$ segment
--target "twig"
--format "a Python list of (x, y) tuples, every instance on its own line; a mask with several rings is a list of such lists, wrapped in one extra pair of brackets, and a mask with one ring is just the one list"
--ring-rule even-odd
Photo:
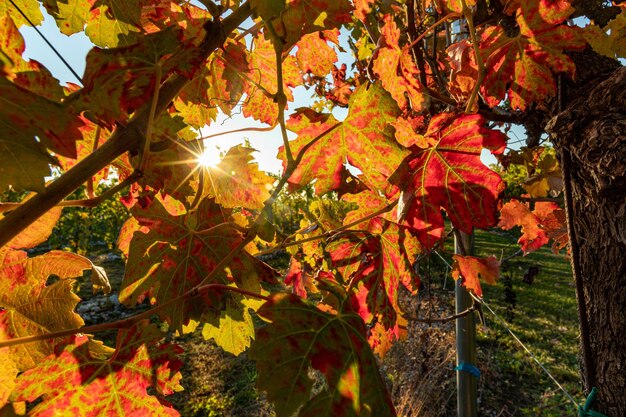
[(486, 74), (484, 63), (481, 55), (475, 28), (473, 21), (472, 11), (466, 6), (465, 0), (461, 0), (463, 14), (467, 22), (470, 36), (475, 55), (478, 71), (476, 83), (468, 100), (466, 107), (466, 113), (470, 112), (477, 98), (479, 90)]
[(415, 316), (407, 315), (402, 316), (410, 320), (426, 323), (445, 323), (464, 317), (477, 310), (477, 307), (474, 299), (470, 307), (463, 311), (446, 317), (440, 318), (420, 318)]
[[(131, 184), (141, 177), (141, 173), (139, 171), (135, 171), (123, 181), (119, 183), (115, 186), (107, 190), (100, 195), (89, 199), (71, 200), (60, 201), (55, 207), (84, 207), (91, 208), (95, 207), (104, 201), (115, 195), (117, 193)], [(21, 206), (27, 202), (19, 203), (4, 203), (0, 202), (0, 213), (17, 209)]]
[(453, 12), (446, 15), (437, 21), (423, 32), (416, 38), (402, 49), (406, 49), (413, 48), (418, 42), (422, 40), (428, 35), (431, 30), (433, 30), (442, 23), (449, 19), (454, 18), (459, 16), (458, 13)]
[(259, 256), (274, 252), (278, 250), (308, 242), (321, 239), (334, 237), (340, 233), (366, 221), (385, 213), (393, 209), (397, 205), (397, 201), (393, 201), (377, 211), (346, 225), (343, 226), (318, 235), (292, 242), (285, 242), (271, 248), (256, 253), (255, 256)]
[(140, 162), (138, 166), (138, 169), (143, 172), (144, 171), (149, 152), (150, 145), (152, 138), (152, 133), (154, 128), (154, 124), (159, 97), (159, 92), (161, 87), (162, 75), (161, 65), (160, 64), (156, 66), (155, 85), (153, 95), (151, 102), (150, 111), (147, 124), (143, 147)]
[(225, 135), (236, 133), (247, 132), (267, 132), (272, 131), (275, 127), (275, 125), (265, 127), (253, 127), (243, 128), (222, 132), (217, 133), (200, 137), (196, 140), (204, 140)]
[(295, 162), (290, 148), (285, 119), (285, 110), (287, 102), (287, 98), (284, 90), (282, 58), (282, 55), (285, 44), (283, 40), (279, 37), (271, 23), (269, 24), (265, 24), (271, 34), (275, 51), (277, 83), (277, 91), (274, 97), (278, 107), (278, 121), (280, 126), (287, 162), (287, 166), (291, 165)]

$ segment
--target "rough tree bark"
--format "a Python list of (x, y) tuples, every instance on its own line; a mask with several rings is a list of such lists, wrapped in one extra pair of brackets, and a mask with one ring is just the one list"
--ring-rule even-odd
[(588, 319), (589, 352), (588, 369), (581, 354), (581, 373), (586, 391), (595, 385), (598, 389), (598, 396), (592, 408), (610, 417), (626, 417), (626, 66), (615, 69), (614, 65), (601, 65), (600, 70), (610, 69), (610, 75), (592, 79), (585, 77), (571, 90), (563, 105), (564, 110), (551, 119), (545, 129), (551, 133), (556, 150), (570, 160), (570, 181), (573, 200), (571, 210), (576, 241), (572, 249), (577, 252), (582, 283), (582, 295)]

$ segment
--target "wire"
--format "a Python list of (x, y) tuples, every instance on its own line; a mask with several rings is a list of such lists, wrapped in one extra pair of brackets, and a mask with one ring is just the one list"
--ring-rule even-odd
[(502, 318), (486, 303), (480, 298), (470, 293), (472, 297), (486, 307), (494, 316), (497, 320), (511, 335), (517, 342), (528, 354), (541, 368), (544, 372), (556, 385), (570, 401), (576, 409), (578, 408), (578, 404), (575, 400), (569, 393), (548, 370), (530, 350), (526, 346), (510, 328)]
[[(493, 314), (496, 319), (510, 334), (515, 340), (541, 368), (544, 372), (556, 385), (570, 401), (577, 410), (578, 408), (578, 404), (573, 397), (569, 393), (548, 370), (530, 350), (526, 346), (499, 315), (481, 298), (469, 291), (470, 296), (481, 305), (483, 305)], [(452, 269), (452, 267), (442, 255), (438, 251), (434, 251), (448, 266), (448, 267)]]
[(52, 50), (63, 63), (80, 83), (83, 84), (82, 78), (76, 72), (58, 51), (48, 40), (38, 29), (32, 22), (29, 18), (17, 5), (13, 0), (8, 0), (15, 8), (25, 19), (30, 25), (39, 35)]

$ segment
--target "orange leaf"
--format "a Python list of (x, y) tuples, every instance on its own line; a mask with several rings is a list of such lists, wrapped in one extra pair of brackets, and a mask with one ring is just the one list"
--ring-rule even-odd
[(490, 256), (486, 258), (479, 258), (471, 256), (467, 256), (453, 255), (454, 260), (452, 273), (454, 279), (462, 278), (462, 285), (479, 297), (482, 297), (482, 289), (479, 281), (482, 280), (491, 285), (495, 284), (499, 276), (499, 270), (500, 264), (495, 256)]

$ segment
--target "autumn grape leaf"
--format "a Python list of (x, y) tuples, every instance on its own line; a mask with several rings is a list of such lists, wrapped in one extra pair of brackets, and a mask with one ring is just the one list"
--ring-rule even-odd
[(210, 322), (205, 323), (202, 330), (202, 334), (205, 340), (214, 339), (215, 343), (227, 352), (231, 353), (236, 356), (248, 349), (254, 337), (255, 330), (252, 316), (249, 310), (251, 309), (255, 311), (263, 304), (263, 301), (247, 298), (243, 297), (231, 297), (226, 300), (226, 306), (220, 315), (218, 323), (214, 324)]
[[(266, 39), (262, 32), (254, 40), (254, 49), (249, 55), (250, 70), (245, 83), (245, 90), (248, 96), (243, 105), (243, 115), (271, 125), (275, 124), (278, 114), (278, 108), (273, 96), (277, 91), (277, 70), (275, 50), (270, 40)], [(282, 60), (283, 88), (288, 102), (293, 101), (293, 95), (290, 88), (302, 84), (302, 77), (294, 56), (289, 54)]]
[[(228, 41), (221, 50), (214, 53), (208, 63), (201, 68), (189, 84), (185, 86), (174, 102), (175, 107), (186, 122), (195, 128), (201, 128), (217, 118), (218, 108), (229, 116), (232, 110), (239, 102), (243, 94), (246, 84), (245, 80), (242, 76), (250, 71), (249, 58), (244, 43)], [(258, 78), (258, 74), (254, 75)]]
[[(251, 358), (257, 361), (259, 387), (267, 392), (268, 398), (274, 404), (277, 417), (289, 417), (298, 411), (298, 416), (303, 417), (332, 415), (337, 417), (348, 416), (376, 415), (382, 417), (395, 415), (394, 409), (376, 365), (376, 361), (367, 342), (365, 325), (359, 316), (349, 311), (333, 314), (326, 313), (292, 294), (274, 294), (257, 314), (272, 323), (258, 330), (256, 340), (253, 344), (250, 353)], [(310, 368), (320, 371), (324, 375), (327, 384), (317, 393), (312, 396), (313, 381), (309, 375)]]
[[(183, 350), (175, 344), (157, 344), (162, 335), (155, 326), (143, 321), (130, 328), (119, 331), (116, 351), (106, 359), (92, 351), (87, 335), (72, 336), (67, 346), (41, 361), (36, 368), (27, 371), (17, 379), (16, 400), (32, 402), (40, 397), (44, 399), (30, 411), (30, 416), (41, 417), (48, 415), (72, 415), (80, 407), (81, 415), (90, 416), (175, 416), (180, 416), (162, 397), (183, 390), (179, 383), (182, 362), (179, 358)], [(149, 395), (147, 389), (153, 389), (157, 394)]]
[(367, 15), (371, 10), (372, 6), (375, 2), (375, 0), (354, 0), (355, 10), (354, 15), (360, 20), (365, 22)]
[(444, 208), (453, 225), (463, 231), (470, 233), (473, 227), (486, 228), (495, 225), (499, 194), (504, 188), (504, 184), (500, 176), (485, 166), (480, 159), (481, 152), (484, 147), (496, 155), (503, 152), (506, 142), (506, 136), (501, 132), (484, 127), (485, 119), (479, 115), (459, 115), (443, 113), (432, 118), (424, 137), (430, 146), (424, 149), (416, 148), (389, 180), (402, 190), (400, 202), (397, 211), (399, 220), (413, 229), (423, 246), (429, 250), (443, 237), (444, 221), (440, 210)]
[(259, 170), (257, 163), (252, 163), (253, 158), (251, 154), (257, 150), (238, 145), (231, 148), (216, 166), (206, 168), (204, 174), (204, 195), (214, 197), (217, 203), (227, 208), (240, 207), (257, 210), (263, 208), (265, 202), (270, 196), (270, 191), (273, 187), (275, 180), (264, 172)]
[[(38, 1), (34, 0), (12, 0), (18, 8), (15, 7), (11, 2), (7, 1), (0, 2), (0, 16), (7, 15), (13, 20), (18, 28), (24, 25), (28, 25), (28, 21), (29, 20), (36, 26), (40, 25), (43, 21), (43, 15), (40, 10), (40, 5)], [(19, 9), (25, 14), (28, 20), (20, 13)]]
[(538, 218), (541, 226), (549, 238), (553, 240), (552, 251), (555, 255), (562, 249), (568, 245), (569, 241), (569, 237), (567, 229), (566, 216), (565, 210), (561, 209), (557, 204), (550, 202), (536, 202), (533, 212)]
[(15, 84), (32, 92), (53, 101), (58, 102), (64, 98), (65, 94), (57, 79), (41, 64), (37, 61), (33, 59), (25, 60), (22, 56), (25, 50), (25, 45), (24, 40), (13, 20), (7, 15), (0, 14), (0, 68), (4, 73), (5, 77)]
[(605, 27), (601, 28), (598, 25), (592, 24), (584, 28), (584, 34), (585, 38), (596, 52), (614, 59), (622, 58), (626, 58), (626, 9), (622, 9), (621, 13), (609, 22)]
[(93, 48), (86, 57), (86, 68), (83, 78), (84, 88), (71, 95), (68, 99), (68, 107), (82, 111), (87, 111), (90, 116), (96, 118), (106, 126), (111, 127), (117, 122), (125, 122), (133, 111), (152, 99), (158, 74), (163, 82), (171, 73), (186, 70), (189, 63), (172, 56), (185, 48), (179, 39), (181, 31), (169, 28), (165, 30), (142, 36), (137, 43), (127, 46), (109, 49)]
[(250, 0), (250, 5), (252, 10), (265, 21), (269, 21), (273, 18), (275, 18), (279, 16), (281, 12), (285, 9), (286, 5), (286, 0)]
[(240, 42), (227, 42), (218, 53), (214, 54), (210, 64), (211, 66), (211, 79), (210, 83), (213, 95), (213, 99), (219, 107), (226, 115), (230, 115), (232, 110), (239, 102), (243, 94), (245, 85), (244, 81), (239, 74), (250, 71), (245, 43)]
[[(48, 239), (61, 215), (62, 211), (62, 207), (54, 207), (33, 222), (13, 239), (6, 244), (6, 246), (0, 249), (0, 259), (3, 255), (4, 251), (10, 248), (13, 249), (30, 249), (44, 242)], [(35, 193), (31, 193), (22, 201), (24, 202), (35, 196)], [(0, 219), (5, 216), (0, 215)]]
[(564, 73), (572, 78), (575, 74), (575, 64), (563, 51), (568, 50), (583, 50), (587, 44), (582, 33), (582, 29), (561, 24), (568, 17), (563, 13), (556, 13), (552, 22), (545, 21), (539, 10), (538, 3), (544, 0), (529, 0), (523, 2), (516, 15), (516, 21), (520, 27), (519, 36), (510, 38), (503, 27), (498, 25), (486, 28), (481, 37), (480, 47), (485, 65), (489, 70), (480, 89), (488, 105), (492, 107), (498, 105), (507, 93), (512, 108), (524, 110), (530, 102), (538, 102), (549, 96), (555, 96), (556, 86), (553, 73)]
[[(0, 348), (0, 415), (3, 407), (7, 402), (9, 397), (15, 386), (15, 378), (17, 377), (19, 370), (12, 358), (11, 352), (8, 347)], [(9, 337), (2, 326), (0, 326), (0, 341), (9, 339)]]
[(376, 57), (373, 63), (373, 71), (380, 77), (383, 87), (393, 96), (402, 111), (410, 107), (415, 110), (419, 110), (424, 106), (425, 98), (421, 92), (422, 88), (418, 79), (419, 71), (408, 49), (399, 47), (400, 31), (396, 25), (391, 14), (385, 16), (384, 21), (384, 25), (381, 30), (381, 40), (383, 40), (383, 46), (378, 49)]
[[(92, 265), (88, 259), (72, 253), (60, 251), (53, 251), (28, 259), (24, 251), (4, 251), (0, 255), (0, 327), (9, 338), (16, 338), (81, 327), (85, 322), (73, 311), (80, 299), (72, 291), (74, 283), (70, 278), (81, 277), (84, 270), (91, 269)], [(31, 368), (40, 360), (51, 353), (54, 346), (61, 341), (55, 339), (52, 343), (44, 340), (25, 345), (19, 345), (10, 348), (13, 360), (20, 371)], [(54, 283), (47, 285), (47, 280), (51, 274), (60, 278)]]
[[(194, 211), (178, 216), (170, 215), (159, 200), (155, 199), (149, 207), (145, 208), (135, 205), (131, 211), (140, 224), (149, 228), (148, 233), (135, 232), (130, 244), (129, 255), (120, 293), (120, 301), (129, 306), (135, 305), (148, 297), (155, 303), (160, 304), (181, 296), (202, 282), (215, 268), (221, 260), (240, 244), (243, 238), (239, 231), (229, 221), (230, 210), (216, 204), (210, 199), (204, 199)], [(227, 285), (232, 282), (251, 291), (260, 292), (259, 280), (274, 280), (273, 270), (244, 251), (233, 258), (227, 271), (217, 271), (207, 284), (216, 283)], [(219, 315), (219, 305), (216, 292), (204, 292), (201, 299), (184, 300), (159, 312), (163, 318), (169, 321), (176, 330), (180, 330), (189, 318), (198, 319), (205, 313)]]
[(298, 49), (296, 53), (296, 59), (299, 67), (305, 73), (309, 72), (320, 77), (324, 77), (330, 73), (338, 59), (337, 53), (328, 43), (329, 41), (337, 45), (339, 44), (338, 38), (339, 34), (338, 30), (328, 30), (305, 35), (297, 44)]
[(136, 40), (143, 27), (141, 20), (142, 8), (151, 6), (146, 0), (130, 0), (126, 1), (108, 0), (44, 0), (44, 5), (49, 13), (54, 17), (61, 32), (68, 35), (84, 31), (94, 45), (107, 48), (111, 48), (132, 43)]
[(482, 289), (480, 283), (480, 279), (491, 285), (495, 284), (499, 276), (499, 270), (500, 264), (495, 256), (490, 256), (486, 258), (481, 258), (470, 256), (453, 255), (453, 264), (452, 275), (455, 280), (461, 279), (464, 287), (469, 291), (471, 291), (479, 297), (482, 297)]
[(332, 265), (340, 274), (353, 292), (349, 294), (352, 307), (368, 324), (376, 318), (387, 328), (394, 331), (396, 340), (401, 338), (396, 320), (402, 313), (398, 305), (398, 290), (401, 283), (412, 292), (416, 291), (419, 281), (412, 268), (412, 263), (420, 249), (417, 239), (410, 235), (405, 228), (381, 219), (375, 219), (369, 223), (367, 231), (352, 231), (329, 243), (326, 248), (332, 261)]
[(42, 191), (44, 186), (44, 177), (50, 175), (49, 164), (56, 163), (47, 150), (60, 155), (76, 158), (76, 141), (82, 137), (80, 130), (82, 123), (75, 115), (68, 111), (59, 103), (42, 97), (12, 83), (5, 78), (0, 78), (0, 114), (0, 190), (5, 190), (9, 185), (18, 190), (31, 190)]
[(551, 191), (558, 192), (563, 191), (563, 185), (561, 169), (555, 155), (551, 153), (548, 154), (543, 154), (536, 165), (536, 172), (523, 182), (522, 187), (533, 197), (546, 197)]
[(476, 56), (469, 40), (465, 39), (449, 46), (446, 50), (448, 57), (448, 61), (450, 68), (450, 78), (448, 84), (448, 88), (451, 95), (457, 102), (461, 103), (468, 99), (475, 86), (478, 75)]
[(284, 280), (285, 284), (292, 287), (294, 294), (306, 300), (308, 294), (320, 293), (315, 284), (314, 270), (313, 269), (306, 260), (302, 260), (304, 253), (298, 253), (297, 255), (291, 257), (290, 265)]
[(540, 219), (531, 211), (527, 205), (514, 199), (512, 199), (503, 206), (500, 212), (501, 220), (497, 225), (503, 229), (508, 230), (516, 226), (520, 226), (522, 234), (518, 241), (522, 248), (525, 254), (535, 251), (550, 241), (546, 233), (539, 225)]
[[(342, 123), (329, 114), (321, 114), (308, 109), (301, 109), (290, 117), (287, 123), (288, 129), (298, 134), (297, 138), (289, 143), (293, 156), (303, 151), (304, 155), (288, 181), (292, 188), (299, 188), (316, 179), (315, 190), (318, 195), (340, 188), (346, 161), (361, 170), (363, 182), (372, 188), (385, 189), (388, 185), (387, 178), (408, 153), (393, 139), (393, 128), (388, 124), (395, 120), (398, 114), (398, 108), (392, 97), (378, 84), (360, 86), (351, 96), (348, 115)], [(283, 169), (287, 166), (286, 156), (283, 146), (279, 151), (278, 158), (283, 160)]]
[(443, 2), (444, 6), (448, 8), (450, 10), (457, 13), (462, 13), (463, 9), (463, 1), (465, 2), (466, 6), (470, 8), (476, 5), (477, 0), (444, 0)]
[(285, 44), (284, 49), (288, 50), (305, 35), (316, 32), (331, 29), (338, 28), (345, 24), (352, 22), (352, 13), (354, 8), (349, 0), (287, 0), (285, 10), (283, 10), (280, 16), (280, 22), (276, 22), (274, 26), (278, 36), (282, 38)]

